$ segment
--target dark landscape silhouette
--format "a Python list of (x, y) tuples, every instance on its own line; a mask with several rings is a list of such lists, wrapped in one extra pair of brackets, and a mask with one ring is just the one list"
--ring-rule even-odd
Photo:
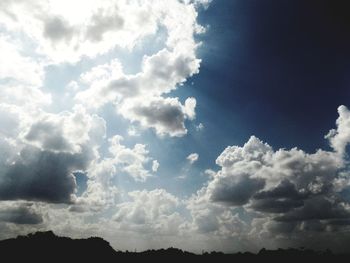
[(299, 258), (317, 258), (346, 259), (350, 258), (350, 254), (333, 254), (330, 250), (322, 251), (315, 251), (303, 248), (294, 249), (296, 248), (270, 250), (262, 249), (256, 254), (248, 252), (241, 253), (227, 254), (220, 252), (204, 252), (200, 255), (174, 248), (161, 249), (157, 250), (149, 250), (141, 252), (117, 251), (112, 248), (108, 242), (101, 238), (97, 237), (92, 237), (85, 239), (74, 239), (56, 236), (51, 230), (46, 232), (38, 232), (24, 236), (0, 241), (0, 254), (2, 258), (11, 259), (10, 261), (23, 260), (44, 261), (49, 262), (58, 260), (68, 262), (73, 259), (82, 260), (95, 260), (99, 262), (109, 262), (121, 260), (144, 258), (155, 259), (163, 259), (167, 257), (183, 259), (206, 258), (210, 259), (219, 258), (230, 260), (247, 259), (276, 259)]

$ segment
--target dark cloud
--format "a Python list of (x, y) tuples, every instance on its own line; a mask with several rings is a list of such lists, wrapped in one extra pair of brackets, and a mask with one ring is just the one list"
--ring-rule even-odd
[(279, 216), (274, 219), (277, 221), (295, 221), (316, 220), (339, 219), (346, 219), (350, 218), (350, 213), (341, 203), (329, 199), (324, 196), (316, 196), (304, 201), (306, 203), (301, 207), (293, 210), (283, 215)]
[(263, 212), (274, 213), (284, 213), (289, 211), (294, 208), (299, 207), (303, 205), (303, 201), (301, 200), (283, 199), (279, 199), (267, 198), (269, 199), (258, 200), (254, 200), (251, 206), (254, 210)]
[(223, 177), (216, 181), (213, 187), (210, 197), (212, 201), (217, 202), (223, 202), (232, 205), (242, 205), (246, 204), (255, 193), (263, 188), (265, 184), (264, 180), (257, 178), (250, 178), (248, 174), (243, 175), (229, 176)]
[(303, 206), (304, 203), (303, 199), (307, 198), (307, 194), (297, 191), (295, 185), (288, 180), (283, 180), (279, 185), (274, 188), (270, 190), (260, 192), (254, 195), (254, 197), (252, 200), (251, 208), (258, 211), (272, 213), (284, 213), (290, 211), (291, 209)]
[(186, 118), (186, 114), (184, 111), (183, 106), (176, 100), (172, 100), (160, 99), (152, 101), (147, 105), (142, 105), (136, 106), (133, 110), (136, 115), (142, 118), (147, 125), (152, 127), (156, 127), (161, 133), (167, 132), (171, 134), (182, 134), (186, 132), (184, 122)]
[(59, 151), (70, 151), (71, 147), (69, 143), (63, 135), (61, 127), (57, 127), (57, 125), (49, 122), (44, 122), (40, 121), (32, 125), (28, 133), (25, 138), (29, 141), (33, 142), (37, 142), (41, 144), (44, 149)]
[(55, 153), (48, 151), (42, 151), (34, 147), (27, 147), (22, 150), (18, 159), (15, 163), (9, 166), (7, 170), (0, 178), (0, 200), (36, 200), (55, 203), (71, 203), (71, 196), (74, 192), (76, 188), (76, 183), (72, 172), (85, 169), (91, 156), (89, 156), (89, 151), (83, 151), (79, 154), (61, 153)]
[(41, 215), (36, 212), (28, 205), (23, 205), (16, 207), (12, 207), (5, 209), (0, 209), (0, 221), (18, 224), (29, 224), (33, 225), (35, 224), (39, 224), (43, 222), (43, 219)]
[(288, 180), (283, 180), (279, 185), (274, 188), (270, 190), (264, 191), (262, 191), (254, 195), (254, 198), (260, 200), (260, 199), (275, 198), (283, 198), (294, 199), (298, 200), (303, 199), (306, 197), (305, 193), (301, 193), (297, 191), (295, 185)]
[(183, 113), (181, 109), (178, 105), (169, 105), (167, 106), (163, 105), (159, 105), (155, 103), (151, 103), (148, 107), (139, 107), (135, 109), (135, 112), (139, 115), (144, 116), (150, 124), (159, 123), (170, 128), (171, 129), (177, 129), (178, 125), (184, 122), (184, 117)]

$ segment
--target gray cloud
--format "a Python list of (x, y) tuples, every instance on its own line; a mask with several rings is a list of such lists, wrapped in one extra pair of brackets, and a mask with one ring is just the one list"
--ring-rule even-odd
[(73, 192), (74, 193), (76, 186), (75, 178), (72, 174), (73, 171), (86, 169), (87, 165), (91, 158), (90, 154), (88, 150), (80, 154), (60, 153), (55, 153), (48, 151), (42, 151), (37, 148), (28, 146), (23, 149), (15, 163), (10, 165), (0, 178), (0, 200), (33, 200), (57, 203), (70, 203)]
[(304, 202), (303, 200), (308, 197), (306, 193), (301, 193), (295, 189), (295, 185), (288, 180), (284, 180), (274, 188), (270, 190), (265, 191), (261, 191), (254, 195), (254, 198), (250, 201), (252, 202), (251, 207), (255, 210), (263, 212), (274, 213), (284, 213), (289, 211), (294, 208), (298, 207), (303, 206)]
[(271, 198), (267, 199), (259, 200), (254, 200), (251, 206), (254, 210), (262, 212), (275, 213), (284, 213), (289, 211), (294, 208), (298, 207), (303, 206), (303, 201), (301, 200), (285, 199), (278, 199)]
[(90, 25), (88, 25), (86, 32), (86, 38), (90, 40), (95, 41), (97, 42), (102, 40), (105, 33), (109, 31), (116, 30), (118, 30), (122, 28), (124, 24), (124, 19), (116, 13), (108, 14), (103, 14), (102, 10), (99, 10), (96, 14), (92, 16)]
[(43, 222), (43, 217), (39, 214), (29, 205), (22, 204), (22, 205), (15, 207), (17, 206), (6, 208), (0, 208), (0, 221), (12, 223), (17, 224), (28, 224), (32, 225), (39, 224)]
[(212, 201), (217, 202), (223, 202), (228, 204), (237, 206), (246, 204), (255, 193), (264, 187), (265, 183), (264, 180), (257, 178), (252, 178), (247, 174), (239, 174), (241, 175), (228, 176), (222, 177), (214, 182), (211, 186), (210, 190), (210, 196)]
[(74, 27), (70, 26), (69, 23), (62, 18), (56, 16), (56, 17), (49, 18), (45, 20), (44, 21), (44, 29), (43, 33), (44, 37), (48, 38), (49, 39), (53, 42), (61, 41), (63, 40), (67, 42), (69, 42), (72, 38), (75, 32), (75, 31)]
[(25, 137), (25, 139), (29, 141), (41, 143), (43, 148), (45, 149), (57, 151), (72, 151), (71, 147), (69, 143), (63, 135), (62, 131), (62, 127), (59, 127), (49, 122), (41, 122), (36, 123), (32, 125), (29, 131)]
[(350, 219), (350, 211), (340, 203), (335, 200), (330, 200), (323, 196), (315, 196), (305, 201), (305, 204), (301, 207), (293, 210), (289, 212), (275, 218), (276, 221), (300, 221), (317, 220), (340, 219)]
[(162, 101), (152, 101), (149, 105), (145, 106), (138, 106), (133, 109), (136, 114), (144, 118), (146, 122), (150, 125), (157, 125), (167, 127), (170, 131), (174, 133), (178, 132), (182, 132), (185, 128), (183, 123), (185, 118), (182, 110), (180, 105), (173, 105), (169, 103)]
[(164, 98), (160, 97), (154, 99), (150, 101), (146, 104), (135, 104), (130, 110), (131, 112), (127, 113), (127, 115), (140, 122), (142, 126), (155, 128), (156, 132), (161, 135), (165, 134), (169, 134), (171, 136), (182, 136), (187, 133), (187, 129), (185, 127), (185, 120), (194, 118), (194, 110), (196, 103), (195, 99), (189, 97), (186, 101), (184, 106), (179, 102), (177, 98)]
[[(266, 143), (253, 136), (242, 146), (228, 146), (215, 161), (220, 167), (220, 171), (211, 173), (209, 183), (189, 200), (188, 207), (192, 215), (194, 227), (198, 232), (208, 228), (213, 235), (223, 238), (237, 235), (255, 241), (271, 242), (272, 246), (292, 246), (306, 244), (310, 247), (321, 248), (330, 247), (329, 240), (349, 240), (348, 236), (339, 237), (339, 233), (346, 232), (350, 229), (350, 199), (348, 194), (350, 190), (349, 172), (347, 166), (348, 157), (344, 153), (346, 147), (350, 140), (348, 124), (350, 118), (350, 114), (347, 108), (343, 106), (338, 109), (337, 129), (332, 130), (327, 136), (333, 151), (318, 150), (310, 154), (296, 148), (275, 150)], [(225, 222), (233, 222), (235, 217), (245, 220), (250, 226), (245, 229), (249, 234), (240, 232), (233, 224), (225, 224)], [(332, 244), (332, 248), (340, 249), (345, 247)]]
[(167, 135), (179, 137), (184, 136), (187, 132), (185, 125), (185, 120), (193, 120), (195, 116), (196, 99), (188, 97), (183, 105), (178, 98), (166, 97), (164, 96), (186, 81), (187, 78), (198, 72), (200, 60), (195, 58), (195, 54), (187, 51), (185, 55), (180, 52), (172, 52), (165, 48), (150, 56), (144, 56), (141, 67), (142, 71), (133, 75), (126, 75), (123, 71), (119, 63), (114, 62), (97, 67), (82, 75), (82, 80), (89, 83), (90, 88), (76, 94), (76, 99), (89, 106), (98, 108), (109, 102), (115, 102), (117, 111), (125, 118), (133, 122), (138, 122), (142, 128), (153, 128), (158, 135)]

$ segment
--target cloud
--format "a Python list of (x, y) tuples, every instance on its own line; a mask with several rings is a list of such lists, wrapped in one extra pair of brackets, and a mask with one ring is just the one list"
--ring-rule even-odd
[(347, 144), (350, 142), (350, 113), (347, 107), (343, 105), (342, 105), (338, 107), (338, 112), (339, 116), (337, 120), (336, 121), (337, 129), (333, 129), (329, 131), (329, 133), (324, 137), (329, 140), (331, 145), (333, 149), (341, 154), (344, 154), (346, 149)]
[(179, 199), (162, 189), (156, 189), (151, 191), (133, 191), (128, 194), (132, 201), (122, 203), (118, 205), (118, 211), (114, 216), (114, 220), (119, 223), (121, 228), (132, 229), (136, 229), (140, 232), (147, 232), (154, 233), (155, 230), (162, 235), (177, 232), (182, 221), (182, 219), (176, 210), (180, 204)]
[(0, 34), (0, 44), (1, 46), (0, 55), (2, 59), (0, 63), (0, 80), (8, 82), (12, 82), (12, 85), (17, 84), (27, 85), (34, 86), (38, 86), (42, 85), (43, 80), (44, 76), (44, 71), (43, 66), (40, 62), (25, 54), (26, 53), (22, 45), (15, 39)]
[[(145, 182), (148, 178), (152, 176), (151, 172), (155, 172), (158, 170), (159, 164), (157, 160), (153, 160), (148, 155), (149, 153), (146, 149), (146, 145), (140, 144), (136, 144), (133, 148), (129, 148), (121, 144), (123, 137), (118, 135), (116, 135), (109, 139), (109, 157), (105, 156), (101, 159), (95, 159), (86, 171), (88, 179), (87, 184), (87, 188), (82, 195), (76, 198), (74, 204), (70, 207), (70, 211), (77, 212), (89, 212), (87, 211), (98, 212), (105, 211), (113, 207), (117, 204), (121, 191), (115, 184), (114, 178), (119, 173), (125, 173), (130, 176), (136, 181), (141, 182)], [(145, 167), (151, 165), (150, 170)]]
[(265, 184), (263, 179), (255, 178), (251, 178), (249, 174), (243, 174), (232, 174), (221, 176), (211, 183), (208, 189), (210, 193), (212, 201), (217, 202), (222, 202), (233, 205), (243, 205), (247, 203), (254, 194), (263, 188)]
[(152, 170), (153, 172), (157, 172), (158, 169), (160, 165), (158, 161), (157, 160), (153, 160), (152, 165)]
[(190, 164), (196, 163), (194, 162), (198, 161), (199, 157), (199, 154), (197, 153), (192, 153), (190, 154), (185, 158), (190, 162)]
[[(188, 132), (185, 126), (185, 120), (195, 120), (195, 112), (196, 102), (195, 98), (186, 98), (184, 105), (176, 98), (166, 97), (171, 91), (175, 90), (185, 82), (190, 77), (199, 72), (200, 60), (196, 56), (197, 43), (194, 38), (198, 26), (196, 22), (196, 12), (192, 4), (184, 4), (177, 1), (168, 1), (168, 5), (156, 4), (147, 7), (165, 15), (157, 19), (160, 27), (164, 27), (167, 32), (167, 38), (165, 42), (165, 47), (152, 54), (144, 55), (141, 64), (141, 70), (135, 74), (126, 74), (120, 61), (115, 59), (108, 63), (93, 68), (81, 76), (81, 82), (90, 87), (77, 93), (76, 100), (92, 108), (99, 108), (108, 103), (114, 103), (118, 113), (133, 123), (136, 122), (144, 128), (153, 128), (158, 135), (183, 136)], [(124, 22), (123, 27), (127, 26)]]
[(108, 210), (115, 205), (119, 197), (120, 193), (119, 189), (115, 185), (113, 181), (115, 177), (117, 171), (114, 164), (114, 160), (110, 158), (106, 158), (99, 161), (95, 160), (86, 171), (88, 177), (86, 190), (82, 194), (82, 195), (76, 198), (74, 203), (70, 206), (69, 210), (73, 212), (91, 212), (95, 213)]
[(87, 166), (89, 158), (83, 154), (55, 153), (48, 151), (42, 151), (33, 147), (24, 147), (15, 162), (4, 168), (6, 172), (2, 174), (0, 181), (0, 200), (26, 200), (41, 201), (57, 203), (70, 203), (75, 190), (76, 184), (74, 177), (72, 174), (75, 170), (84, 170)]
[[(46, 56), (48, 60), (56, 63), (63, 62), (78, 62), (83, 56), (94, 57), (99, 54), (103, 54), (116, 47), (132, 49), (138, 42), (147, 36), (154, 34), (157, 28), (157, 17), (154, 15), (145, 15), (158, 10), (149, 10), (156, 5), (138, 4), (139, 3), (130, 4), (126, 1), (118, 1), (118, 3), (108, 0), (102, 2), (77, 0), (72, 3), (68, 1), (49, 0), (33, 3), (27, 3), (23, 1), (10, 2), (2, 5), (2, 11), (0, 14), (0, 23), (4, 25), (5, 30), (12, 32), (23, 32), (36, 44), (36, 52), (40, 55)], [(143, 24), (138, 18), (143, 16), (145, 18)], [(78, 14), (75, 10), (79, 10)]]
[(84, 103), (90, 107), (100, 107), (109, 102), (116, 102), (117, 111), (125, 118), (132, 122), (136, 122), (145, 128), (154, 128), (159, 135), (182, 136), (186, 134), (185, 119), (191, 120), (195, 119), (195, 112), (196, 102), (195, 98), (187, 98), (183, 106), (177, 98), (165, 98), (161, 95), (165, 94), (177, 88), (177, 85), (182, 83), (190, 76), (198, 72), (199, 64), (200, 60), (196, 59), (193, 53), (180, 54), (176, 54), (164, 49), (155, 54), (151, 56), (145, 56), (142, 63), (142, 71), (134, 75), (127, 75), (123, 73), (122, 65), (118, 60), (114, 60), (109, 63), (92, 68), (89, 72), (82, 74), (81, 81), (86, 84), (90, 85), (90, 88), (78, 93), (76, 96), (77, 101)]
[[(341, 105), (338, 110), (337, 129), (331, 131), (327, 137), (334, 151), (328, 151), (318, 150), (314, 153), (310, 154), (296, 148), (275, 150), (269, 145), (253, 136), (242, 146), (228, 146), (215, 161), (220, 167), (219, 172), (211, 172), (208, 184), (189, 199), (187, 203), (193, 219), (193, 228), (202, 232), (210, 232), (227, 237), (231, 235), (239, 235), (254, 242), (254, 239), (260, 238), (276, 242), (287, 239), (292, 235), (297, 245), (309, 234), (316, 238), (324, 233), (337, 233), (341, 228), (346, 229), (350, 221), (350, 202), (345, 193), (349, 191), (348, 174), (346, 167), (346, 155), (344, 155), (345, 148), (348, 143), (346, 123), (348, 123), (350, 116), (346, 107)], [(252, 224), (244, 226), (249, 235), (236, 230), (222, 231), (223, 225), (220, 220), (223, 215), (240, 218), (242, 217)]]
[(62, 18), (61, 18), (57, 16), (48, 19), (44, 21), (44, 31), (43, 33), (44, 37), (49, 39), (53, 42), (64, 40), (68, 43), (72, 39), (75, 29), (71, 26), (70, 26), (68, 22)]
[(304, 199), (306, 199), (308, 194), (297, 191), (295, 185), (288, 180), (284, 180), (279, 183), (276, 187), (266, 191), (261, 191), (254, 195), (254, 199), (252, 202), (252, 208), (257, 211), (273, 213), (284, 213), (289, 211), (295, 208), (300, 207), (304, 205)]
[[(8, 32), (24, 32), (29, 39), (37, 45), (36, 50), (38, 54), (43, 55), (53, 62), (78, 62), (84, 55), (93, 58), (100, 54), (104, 54), (116, 47), (131, 50), (147, 37), (156, 34), (159, 27), (164, 26), (169, 32), (169, 45), (173, 45), (180, 38), (188, 37), (196, 27), (194, 22), (196, 18), (195, 7), (190, 3), (185, 3), (175, 0), (170, 0), (166, 3), (145, 1), (131, 3), (125, 0), (118, 1), (106, 0), (102, 2), (77, 0), (72, 3), (66, 0), (49, 0), (32, 3), (28, 3), (24, 1), (7, 1), (1, 4), (0, 22)], [(79, 10), (78, 14), (75, 10)]]
[(7, 202), (7, 203), (2, 202), (0, 206), (0, 221), (4, 222), (17, 224), (22, 225), (26, 224), (30, 225), (34, 225), (43, 223), (43, 219), (41, 215), (35, 211), (32, 204), (18, 203), (11, 203)]
[[(160, 97), (146, 102), (140, 102), (134, 105), (132, 104), (126, 104), (122, 110), (122, 115), (127, 118), (133, 121), (138, 121), (143, 127), (154, 128), (157, 134), (161, 136), (166, 134), (173, 136), (181, 137), (187, 133), (187, 129), (185, 127), (185, 120), (193, 117), (194, 115), (195, 100), (192, 98), (187, 99), (184, 106), (179, 102), (177, 98), (164, 98)], [(130, 108), (131, 105), (134, 108)]]
[[(14, 105), (0, 104), (1, 117), (5, 128), (0, 130), (0, 141), (3, 146), (0, 150), (0, 169), (1, 173), (0, 182), (0, 200), (29, 200), (56, 203), (73, 203), (76, 187), (76, 183), (73, 175), (74, 171), (86, 170), (97, 155), (96, 149), (105, 135), (105, 121), (96, 115), (89, 115), (83, 108), (78, 106), (71, 112), (66, 111), (59, 114), (51, 114), (35, 110), (31, 112)], [(38, 115), (33, 116), (34, 112)]]
[(195, 127), (198, 132), (203, 130), (205, 127), (203, 123), (199, 123), (199, 124), (195, 126)]
[[(152, 176), (149, 170), (145, 168), (145, 164), (149, 163), (152, 159), (148, 157), (149, 152), (146, 149), (146, 145), (141, 144), (137, 144), (132, 148), (128, 148), (121, 144), (123, 137), (116, 135), (109, 140), (110, 144), (109, 151), (113, 156), (111, 160), (118, 169), (127, 173), (137, 181), (142, 181), (140, 182), (146, 181), (148, 177)], [(156, 159), (152, 164), (152, 169), (159, 165)]]
[(96, 42), (104, 40), (103, 39), (103, 37), (105, 33), (110, 32), (116, 30), (121, 30), (124, 24), (124, 18), (119, 15), (118, 14), (118, 8), (116, 5), (115, 9), (104, 10), (100, 9), (92, 16), (91, 20), (91, 24), (87, 27), (86, 34), (86, 38)]
[(246, 233), (249, 232), (249, 225), (242, 220), (238, 215), (237, 209), (227, 206), (223, 206), (222, 204), (210, 201), (210, 196), (206, 194), (206, 189), (202, 188), (195, 194), (187, 200), (185, 201), (186, 207), (191, 213), (192, 220), (188, 226), (187, 231), (191, 231), (193, 234), (198, 233), (206, 235), (211, 236), (211, 238), (220, 237), (226, 239), (233, 236), (237, 237)]
[(40, 107), (47, 106), (52, 103), (52, 99), (50, 94), (45, 93), (39, 88), (35, 86), (22, 85), (13, 83), (8, 83), (0, 86), (0, 102), (4, 105), (16, 105), (22, 108), (26, 108), (26, 111), (31, 111)]
[(48, 150), (56, 152), (65, 152), (74, 153), (81, 152), (81, 147), (88, 142), (96, 140), (101, 140), (105, 135), (105, 121), (96, 115), (89, 115), (82, 106), (76, 105), (72, 112), (65, 111), (58, 114), (44, 114), (33, 123), (25, 136), (25, 140), (29, 143), (34, 145), (44, 150)]

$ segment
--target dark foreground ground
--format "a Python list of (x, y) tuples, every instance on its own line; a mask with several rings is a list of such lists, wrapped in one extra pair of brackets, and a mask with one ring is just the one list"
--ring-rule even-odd
[(350, 254), (341, 254), (336, 255), (328, 251), (318, 252), (310, 250), (300, 249), (289, 249), (267, 250), (263, 249), (257, 254), (246, 253), (226, 254), (217, 252), (205, 253), (201, 255), (194, 254), (173, 248), (157, 250), (150, 250), (143, 252), (122, 252), (116, 251), (110, 246), (108, 242), (100, 238), (94, 237), (86, 239), (72, 239), (64, 237), (59, 237), (49, 230), (48, 232), (39, 232), (25, 236), (0, 241), (0, 252), (1, 262), (72, 262), (72, 260), (94, 262), (115, 262), (127, 260), (147, 259), (155, 261), (162, 261), (170, 259), (193, 260), (193, 259), (206, 260), (214, 260), (218, 259), (232, 262), (240, 260), (253, 259), (259, 260), (262, 259), (278, 259), (331, 259), (350, 259)]

